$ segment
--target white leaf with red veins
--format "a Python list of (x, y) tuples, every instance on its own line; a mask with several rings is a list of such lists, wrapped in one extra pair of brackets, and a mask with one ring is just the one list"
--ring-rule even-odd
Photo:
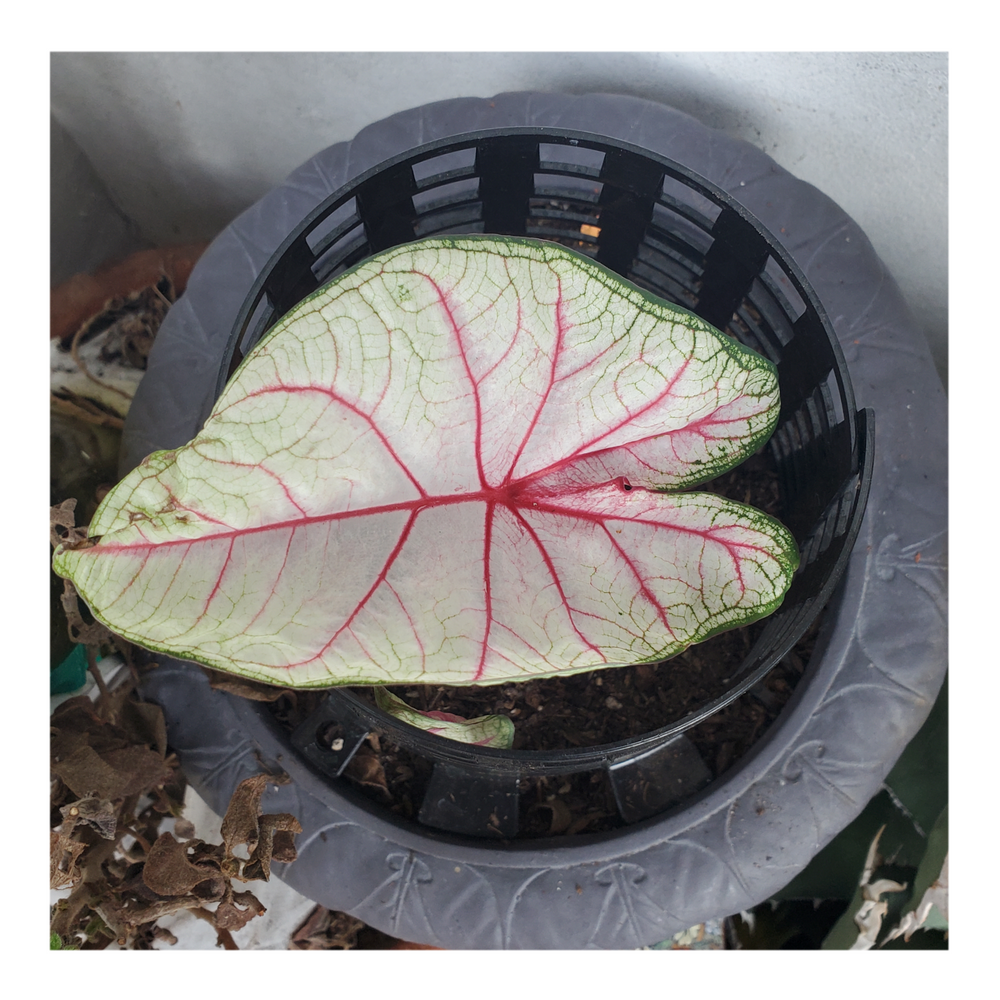
[(377, 706), (385, 712), (410, 725), (432, 734), (457, 741), (479, 746), (485, 746), (501, 749), (511, 749), (515, 732), (512, 720), (504, 715), (486, 715), (469, 720), (451, 713), (437, 711), (423, 712), (413, 708), (384, 688), (376, 687), (374, 691)]
[(484, 684), (663, 659), (720, 630), (753, 621), (778, 607), (799, 561), (794, 541), (784, 527), (760, 511), (708, 494), (663, 492), (700, 483), (744, 460), (769, 437), (778, 415), (778, 387), (774, 366), (697, 318), (641, 291), (594, 263), (555, 244), (495, 236), (414, 242), (369, 259), (294, 308), (243, 362), (196, 439), (180, 449), (153, 454), (106, 496), (90, 527), (92, 547), (56, 551), (55, 572), (71, 578), (99, 620), (139, 645), (264, 681), (296, 686), (399, 683)]

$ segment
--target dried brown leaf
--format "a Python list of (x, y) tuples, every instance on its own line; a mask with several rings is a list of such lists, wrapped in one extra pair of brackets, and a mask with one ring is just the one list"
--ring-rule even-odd
[(220, 868), (225, 855), (222, 845), (208, 843), (200, 839), (195, 838), (184, 845), (187, 850), (189, 859), (195, 864), (203, 865), (211, 863)]
[(174, 827), (174, 834), (176, 838), (183, 840), (191, 840), (195, 835), (195, 828), (193, 823), (185, 818), (181, 817), (175, 820)]
[(68, 834), (77, 824), (86, 824), (98, 832), (101, 837), (108, 840), (115, 840), (118, 818), (118, 810), (110, 800), (100, 798), (91, 797), (78, 800), (61, 807), (60, 812), (64, 820), (64, 832)]
[(86, 527), (80, 528), (75, 528), (75, 511), (78, 501), (74, 498), (70, 498), (55, 506), (50, 507), (50, 539), (53, 549), (61, 544), (75, 545), (86, 541), (87, 535)]
[(102, 624), (96, 620), (90, 623), (84, 621), (80, 610), (78, 594), (69, 579), (63, 579), (64, 591), (60, 599), (67, 621), (69, 637), (75, 643), (81, 643), (88, 646), (99, 646), (112, 640), (112, 633)]
[(51, 769), (75, 795), (81, 798), (92, 796), (107, 798), (116, 797), (125, 780), (114, 768), (106, 762), (89, 746), (81, 746), (67, 757), (52, 763)]
[[(273, 860), (279, 861), (294, 860), (297, 856), (293, 841), (294, 834), (302, 832), (302, 828), (295, 817), (290, 814), (270, 814), (259, 817), (259, 840), (257, 846), (243, 869), (242, 880), (246, 881), (258, 879), (268, 881), (270, 876), (270, 866)], [(279, 856), (275, 856), (276, 848)]]
[(96, 797), (110, 800), (141, 793), (170, 779), (173, 769), (154, 751), (138, 746), (128, 746), (99, 753), (91, 746), (81, 746), (63, 759), (53, 761), (50, 768), (79, 798)]
[(82, 695), (71, 698), (59, 705), (53, 713), (50, 720), (51, 743), (50, 750), (54, 759), (65, 758), (81, 747), (94, 745), (103, 741), (109, 748), (124, 745), (119, 739), (113, 738), (113, 734), (96, 712), (92, 701), (88, 696)]
[[(55, 798), (53, 816), (63, 822), (51, 833), (52, 885), (72, 888), (70, 896), (53, 907), (52, 932), (86, 939), (81, 948), (101, 949), (114, 939), (124, 947), (142, 950), (151, 948), (156, 940), (176, 941), (170, 933), (158, 931), (156, 920), (185, 909), (214, 925), (220, 947), (237, 949), (231, 934), (266, 910), (251, 892), (234, 892), (231, 879), (267, 878), (273, 859), (286, 863), (295, 858), (294, 834), (302, 829), (293, 815), (287, 813), (260, 815), (260, 799), (268, 783), (283, 783), (288, 778), (260, 774), (241, 783), (233, 797), (224, 824), (226, 845), (209, 844), (195, 837), (192, 823), (178, 818), (174, 827), (182, 842), (169, 832), (155, 836), (162, 816), (173, 811), (158, 808), (155, 801), (133, 816), (135, 804), (143, 790), (163, 798), (165, 782), (174, 781), (175, 756), (162, 757), (166, 738), (158, 734), (162, 716), (154, 706), (123, 704), (120, 726), (98, 716), (85, 698), (53, 717), (53, 744), (67, 755), (52, 762), (60, 795), (79, 794), (73, 803)], [(246, 864), (231, 852), (244, 843), (254, 852)], [(103, 792), (89, 795), (75, 791), (84, 785), (97, 785)], [(137, 839), (127, 851), (120, 840), (126, 831)], [(134, 741), (156, 741), (157, 751)], [(249, 875), (239, 871), (249, 865)]]
[(130, 746), (106, 752), (101, 756), (123, 779), (121, 795), (127, 796), (140, 794), (171, 779), (173, 775), (173, 768), (170, 762), (165, 760), (158, 752), (143, 746)]
[(379, 758), (363, 746), (353, 756), (344, 771), (345, 776), (367, 787), (378, 790), (387, 800), (390, 796), (383, 766)]
[(236, 847), (245, 845), (251, 854), (256, 849), (259, 837), (260, 800), (268, 782), (272, 780), (267, 774), (258, 774), (242, 781), (234, 791), (221, 826), (221, 831), (226, 852), (229, 856), (234, 856)]
[(357, 933), (366, 926), (361, 920), (340, 911), (332, 911), (319, 905), (309, 915), (306, 920), (292, 935), (289, 950), (318, 950), (349, 949), (357, 947)]
[(166, 929), (157, 925), (152, 928), (153, 937), (157, 940), (163, 941), (170, 945), (177, 945), (178, 939), (173, 933)]
[(274, 835), (272, 850), (272, 861), (287, 864), (291, 863), (297, 859), (297, 851), (294, 841), (295, 834), (302, 832), (297, 823), (297, 830), (277, 830)]
[(122, 728), (132, 741), (150, 746), (158, 752), (162, 758), (166, 755), (167, 745), (166, 724), (162, 709), (156, 704), (140, 702), (129, 699), (123, 705), (120, 715)]
[(144, 884), (159, 895), (171, 897), (184, 895), (203, 882), (219, 879), (219, 868), (216, 862), (193, 863), (189, 855), (190, 845), (177, 842), (170, 833), (164, 833), (153, 843), (141, 874)]
[(82, 880), (82, 874), (77, 861), (87, 845), (74, 839), (66, 834), (51, 830), (50, 835), (50, 888), (57, 889), (76, 886)]
[(225, 895), (219, 904), (215, 912), (215, 925), (218, 929), (230, 931), (238, 931), (256, 916), (264, 914), (267, 910), (250, 891), (235, 893), (230, 885)]
[(231, 674), (203, 667), (204, 671), (208, 677), (211, 688), (224, 691), (251, 700), (265, 702), (274, 702), (289, 689), (260, 683), (241, 678)]

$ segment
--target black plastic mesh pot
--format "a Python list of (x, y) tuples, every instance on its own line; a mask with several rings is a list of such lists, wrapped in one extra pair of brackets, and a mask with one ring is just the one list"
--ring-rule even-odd
[(770, 617), (725, 694), (670, 725), (620, 743), (556, 752), (503, 751), (466, 746), (404, 726), (347, 691), (335, 691), (292, 738), (298, 748), (319, 770), (337, 778), (370, 730), (377, 730), (435, 765), (420, 812), (423, 824), (467, 834), (515, 836), (519, 777), (603, 769), (608, 773), (623, 820), (633, 823), (675, 805), (709, 781), (709, 771), (684, 733), (757, 684), (805, 632), (830, 597), (842, 573), (860, 527), (871, 478), (874, 430), (871, 410), (856, 410), (847, 369), (830, 323), (798, 267), (769, 233), (732, 197), (676, 163), (621, 142), (577, 132), (516, 128), (474, 133), (425, 146), (376, 167), (326, 200), (288, 237), (259, 276), (237, 319), (220, 370), (216, 394), (265, 331), (308, 294), (365, 258), (400, 244), (434, 235), (480, 233), (527, 236), (556, 241), (589, 256), (640, 286), (695, 313), (777, 364), (782, 402), (778, 425), (768, 447), (780, 481), (783, 520), (800, 546), (801, 565), (782, 607)]

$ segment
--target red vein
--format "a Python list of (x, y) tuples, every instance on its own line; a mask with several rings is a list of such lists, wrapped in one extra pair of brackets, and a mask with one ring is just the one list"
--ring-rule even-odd
[[(586, 512), (567, 507), (546, 500), (532, 501), (529, 508), (526, 504), (525, 509), (562, 515), (604, 526), (610, 520), (633, 524), (640, 524), (698, 537), (722, 546), (727, 549), (739, 549), (771, 555), (766, 547), (747, 542), (731, 541), (717, 537), (717, 533), (743, 525), (733, 524), (714, 525), (704, 529), (671, 523), (640, 516), (625, 516), (618, 514), (599, 514)], [(586, 493), (588, 488), (582, 488), (575, 493)], [(653, 493), (640, 488), (632, 491)]]
[(455, 318), (446, 294), (430, 275), (419, 272), (412, 272), (426, 279), (434, 290), (454, 334), (457, 348), (473, 393), (475, 412), (475, 456), (480, 483), (484, 489), (488, 487), (482, 457), (482, 439), (483, 427), (482, 406), (479, 391), (479, 385), (471, 369), (461, 335), (461, 329)]
[(230, 538), (230, 543), (224, 563), (218, 575), (212, 590), (205, 602), (202, 612), (196, 617), (196, 623), (202, 620), (207, 613), (212, 602), (220, 589), (222, 580), (231, 560), (232, 554), (236, 538)]
[(274, 598), (276, 593), (277, 586), (287, 566), (288, 558), (295, 535), (296, 527), (293, 526), (289, 534), (284, 555), (282, 564), (272, 586), (272, 591), (253, 617), (247, 624), (244, 631), (248, 631), (260, 617)]
[(551, 557), (546, 548), (534, 529), (519, 510), (512, 508), (511, 512), (530, 536), (539, 552), (556, 588), (570, 623), (573, 629), (582, 643), (599, 656), (605, 659), (598, 648), (585, 637), (577, 625), (574, 616), (574, 612), (566, 595)]
[[(389, 571), (405, 545), (414, 524), (420, 512), (415, 510), (404, 526), (396, 543), (368, 591), (358, 603), (350, 615), (321, 649), (307, 660), (284, 664), (283, 668), (290, 669), (308, 662), (312, 662), (322, 657), (347, 629), (349, 630), (353, 622), (364, 609), (375, 592), (386, 579)], [(357, 636), (354, 636), (355, 640), (364, 648)]]
[(230, 526), (224, 522), (211, 517), (196, 509), (181, 503), (167, 484), (158, 481), (165, 491), (172, 506), (167, 512), (171, 513), (176, 510), (184, 511), (193, 514), (202, 520), (228, 528)]
[[(702, 428), (743, 422), (759, 414), (759, 410), (741, 416), (716, 419), (717, 409), (701, 418), (674, 429), (653, 432), (618, 444), (595, 450), (588, 450), (593, 444), (612, 433), (662, 400), (662, 395), (648, 406), (588, 443), (582, 445), (569, 455), (521, 478), (520, 483), (525, 485), (542, 479), (554, 472), (572, 466), (582, 460), (598, 458), (623, 449), (628, 450), (644, 443), (658, 439), (669, 439), (686, 434), (694, 434), (707, 442), (742, 441), (745, 435), (739, 434), (712, 436), (702, 432)], [(682, 462), (685, 471), (698, 472), (689, 462)], [(648, 462), (641, 463), (652, 469)], [(735, 402), (747, 397), (741, 396)]]
[(676, 639), (676, 635), (669, 622), (666, 611), (652, 593), (639, 569), (614, 538), (606, 523), (602, 520), (601, 525), (612, 545), (617, 551), (621, 560), (633, 574), (639, 586), (640, 592), (646, 599), (649, 604), (654, 608), (664, 627), (672, 639)]
[(609, 427), (603, 432), (580, 446), (562, 461), (568, 461), (579, 456), (583, 452), (590, 449), (598, 442), (617, 432), (620, 428), (637, 419), (655, 407), (672, 394), (674, 388), (693, 359), (689, 356), (673, 375), (661, 393), (633, 412), (629, 412), (617, 423)]
[(420, 652), (421, 668), (421, 673), (426, 672), (426, 653), (423, 642), (417, 628), (416, 622), (404, 604), (400, 596), (394, 587), (386, 580), (386, 587), (396, 600), (412, 631), (413, 638)]
[[(147, 550), (139, 565), (128, 582), (123, 586), (121, 591), (114, 599), (109, 602), (104, 610), (105, 612), (116, 604), (132, 586), (141, 574), (150, 558), (151, 554), (152, 545), (145, 547)], [(183, 540), (189, 544), (191, 540)]]
[(265, 387), (246, 394), (245, 399), (279, 393), (314, 392), (326, 396), (332, 401), (342, 406), (366, 422), (381, 442), (383, 446), (421, 495), (426, 497), (427, 493), (391, 445), (387, 436), (378, 426), (372, 416), (326, 387), (309, 385), (303, 386), (278, 385)]
[(493, 522), (495, 514), (495, 503), (487, 502), (486, 507), (484, 526), (484, 560), (483, 564), (485, 625), (482, 638), (480, 659), (473, 680), (480, 680), (484, 672), (490, 633), (493, 620), (490, 560), (492, 547)]
[(542, 413), (549, 399), (556, 380), (556, 369), (565, 344), (565, 334), (567, 329), (563, 313), (563, 296), (561, 278), (556, 274), (557, 292), (555, 307), (555, 318), (556, 340), (552, 352), (548, 384), (534, 415), (512, 460), (507, 474), (502, 485), (508, 485), (512, 482), (515, 468), (539, 422)]

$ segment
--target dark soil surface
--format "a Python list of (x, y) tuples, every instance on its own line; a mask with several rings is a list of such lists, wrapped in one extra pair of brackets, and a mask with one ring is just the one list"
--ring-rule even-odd
[[(503, 685), (457, 687), (405, 685), (389, 689), (421, 711), (443, 711), (470, 718), (488, 714), (505, 714), (515, 722), (514, 749), (533, 751), (588, 747), (619, 741), (670, 725), (722, 696), (731, 687), (733, 677), (765, 623), (759, 622), (712, 637), (667, 661)], [(785, 706), (811, 655), (819, 619), (786, 657), (752, 690), (686, 732), (714, 778), (726, 771), (748, 751)], [(520, 780), (520, 836), (542, 836), (606, 830), (624, 825), (604, 771)], [(430, 777), (432, 763), (394, 743), (386, 734), (371, 733), (344, 774), (362, 792), (402, 816), (415, 819)], [(759, 455), (701, 488), (751, 505), (781, 518), (778, 480), (765, 455)], [(282, 695), (271, 707), (291, 729), (319, 705), (326, 694), (305, 691)], [(354, 693), (375, 705), (370, 688), (355, 688)]]

